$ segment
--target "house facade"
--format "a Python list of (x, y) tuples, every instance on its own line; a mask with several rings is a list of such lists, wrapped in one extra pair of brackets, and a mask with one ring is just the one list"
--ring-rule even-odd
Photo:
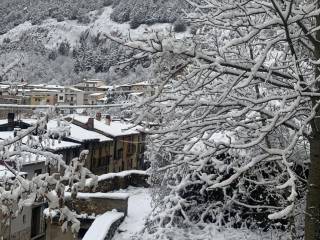
[(122, 121), (112, 121), (109, 115), (98, 120), (91, 117), (86, 116), (74, 115), (73, 118), (68, 118), (68, 121), (72, 121), (72, 123), (80, 127), (100, 134), (112, 139), (112, 143), (110, 143), (108, 152), (106, 154), (106, 158), (100, 156), (100, 152), (103, 153), (104, 152), (103, 148), (97, 152), (99, 152), (97, 158), (94, 162), (98, 165), (105, 167), (105, 172), (116, 172), (133, 169), (143, 169), (144, 167), (145, 134), (141, 132), (136, 128), (132, 129), (131, 125)]
[(31, 206), (24, 207), (21, 212), (18, 216), (10, 216), (12, 217), (5, 216), (0, 210), (0, 220), (4, 220), (7, 219), (7, 221), (0, 221), (0, 231), (1, 235), (0, 236), (2, 240), (46, 240), (46, 235), (45, 220), (43, 212), (46, 206), (46, 203), (36, 203)]

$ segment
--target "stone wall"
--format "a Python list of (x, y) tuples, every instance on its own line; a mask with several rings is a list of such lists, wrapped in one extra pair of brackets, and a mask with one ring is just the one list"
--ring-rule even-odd
[(46, 236), (46, 240), (75, 240), (75, 239), (71, 231), (63, 232), (62, 231), (61, 227), (61, 223), (57, 222), (51, 222), (51, 220), (47, 220)]
[(103, 240), (112, 240), (113, 236), (114, 236), (116, 231), (117, 231), (118, 227), (120, 226), (124, 219), (124, 217), (121, 218), (116, 221), (110, 226), (109, 231), (105, 239)]
[(103, 198), (99, 198), (91, 197), (93, 198), (85, 199), (70, 199), (66, 200), (65, 204), (71, 209), (77, 212), (77, 214), (82, 214), (87, 213), (85, 214), (91, 215), (93, 212), (95, 215), (99, 215), (104, 213), (108, 211), (112, 211), (114, 209), (125, 214), (125, 216), (127, 215), (128, 205), (128, 198), (122, 199)]
[[(149, 185), (147, 181), (149, 176), (146, 172), (144, 174), (142, 170), (141, 173), (135, 173), (135, 171), (131, 171), (133, 172), (124, 176), (120, 176), (121, 172), (120, 172), (118, 177), (115, 173), (113, 177), (107, 177), (109, 174), (102, 175), (98, 178), (100, 179), (98, 185), (95, 190), (94, 192), (109, 192), (121, 189), (125, 189), (129, 187), (129, 186), (140, 187), (149, 187)], [(86, 187), (85, 192), (92, 192), (92, 189), (87, 188)]]
[[(109, 198), (90, 197), (86, 198), (75, 199), (67, 198), (65, 204), (71, 209), (77, 212), (78, 215), (85, 213), (89, 215), (93, 213), (96, 215), (104, 214), (107, 211), (111, 211), (114, 209), (127, 215), (128, 205), (128, 198)], [(142, 187), (149, 187), (147, 180), (149, 175), (142, 171), (133, 170), (129, 171), (117, 173), (112, 173), (106, 174), (99, 176), (99, 182), (98, 186), (95, 190), (95, 192), (99, 192), (106, 193), (116, 190), (128, 188), (129, 186)], [(47, 240), (74, 240), (73, 236), (70, 232), (66, 233), (61, 232), (60, 224), (56, 222), (52, 224), (48, 221), (47, 236)], [(111, 240), (119, 226), (122, 222), (124, 218), (122, 218), (112, 224), (109, 232), (105, 239), (106, 240)], [(81, 228), (85, 229), (89, 228), (91, 224), (85, 226), (83, 218), (81, 221)], [(87, 188), (85, 192), (89, 192), (93, 193), (91, 189)]]
[(28, 229), (18, 232), (11, 234), (10, 240), (29, 240), (31, 239), (30, 235), (31, 237), (31, 230), (29, 227)]
[(10, 225), (7, 225), (5, 219), (6, 219), (3, 215), (1, 211), (0, 212), (0, 239), (7, 240), (11, 239), (10, 238)]

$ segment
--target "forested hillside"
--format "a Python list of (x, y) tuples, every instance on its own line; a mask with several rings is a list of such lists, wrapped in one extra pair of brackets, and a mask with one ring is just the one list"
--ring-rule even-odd
[(2, 81), (23, 79), (29, 82), (44, 82), (57, 83), (66, 82), (73, 83), (85, 77), (103, 78), (111, 81), (133, 81), (148, 77), (146, 68), (150, 63), (149, 59), (144, 59), (139, 63), (118, 67), (113, 67), (125, 59), (133, 55), (134, 51), (102, 37), (104, 32), (111, 33), (116, 36), (131, 34), (141, 35), (147, 28), (173, 28), (178, 32), (185, 31), (187, 24), (182, 21), (183, 13), (181, 9), (188, 7), (185, 1), (177, 0), (172, 1), (138, 0), (34, 0), (2, 0), (0, 4), (0, 56), (2, 69), (13, 59), (21, 58), (19, 69), (6, 76)]
[(126, 22), (130, 22), (133, 27), (137, 27), (141, 24), (168, 23), (172, 23), (178, 20), (182, 14), (182, 9), (186, 9), (188, 6), (185, 1), (177, 0), (170, 1), (168, 0), (144, 0), (146, 1), (138, 0), (31, 0), (4, 0), (0, 2), (0, 12), (1, 16), (0, 23), (0, 34), (6, 33), (7, 31), (20, 24), (26, 21), (31, 21), (32, 24), (39, 24), (44, 20), (50, 18), (54, 18), (59, 21), (70, 20), (77, 20), (81, 23), (86, 23), (91, 22), (87, 15), (90, 11), (101, 9), (106, 6), (112, 6), (114, 10), (111, 16), (112, 20), (121, 23)]

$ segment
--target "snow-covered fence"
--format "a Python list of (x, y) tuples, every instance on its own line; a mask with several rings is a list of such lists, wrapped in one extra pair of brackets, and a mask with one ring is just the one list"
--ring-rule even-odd
[[(149, 174), (145, 172), (147, 171), (137, 170), (127, 170), (129, 171), (124, 171), (116, 173), (111, 173), (100, 175), (98, 178), (98, 184), (94, 190), (96, 192), (108, 192), (121, 189), (125, 189), (129, 187), (129, 186), (140, 187), (149, 187), (149, 185), (147, 181), (149, 177)], [(87, 187), (85, 189), (86, 192), (92, 192), (92, 189), (88, 186), (91, 186), (91, 179), (88, 179), (86, 183)]]

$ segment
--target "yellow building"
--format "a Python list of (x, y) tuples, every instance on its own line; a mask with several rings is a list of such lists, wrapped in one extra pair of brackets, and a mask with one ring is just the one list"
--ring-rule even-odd
[(42, 89), (33, 89), (27, 94), (29, 95), (31, 99), (30, 101), (31, 105), (54, 105), (57, 103), (57, 99), (59, 91), (60, 90)]

